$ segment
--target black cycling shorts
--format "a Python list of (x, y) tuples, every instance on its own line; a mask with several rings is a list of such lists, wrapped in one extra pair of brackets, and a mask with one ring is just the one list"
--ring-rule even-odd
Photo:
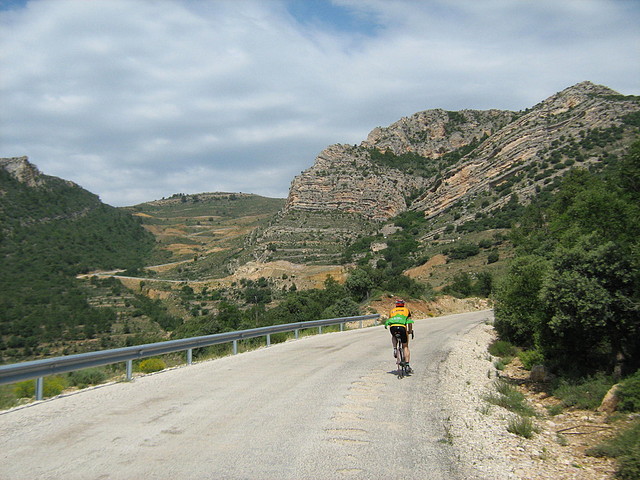
[(396, 325), (397, 326), (391, 326), (390, 329), (392, 336), (395, 336), (397, 332), (398, 333), (400, 334), (400, 338), (403, 343), (408, 344), (408, 338), (407, 329), (404, 327)]

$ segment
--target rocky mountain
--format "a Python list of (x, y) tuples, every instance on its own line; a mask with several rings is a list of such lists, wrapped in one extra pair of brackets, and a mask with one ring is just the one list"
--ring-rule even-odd
[[(446, 154), (473, 145), (497, 131), (512, 120), (514, 113), (498, 110), (449, 112), (437, 109), (417, 113), (410, 117), (404, 118), (386, 128), (377, 127), (360, 146), (333, 145), (321, 152), (312, 167), (293, 180), (285, 210), (340, 210), (351, 213), (357, 213), (374, 220), (385, 220), (407, 209), (412, 193), (423, 190), (432, 183), (432, 177), (444, 167)], [(404, 160), (419, 161), (419, 168), (401, 168)]]
[(427, 237), (438, 235), (447, 227), (437, 220), (453, 210), (457, 212), (448, 222), (457, 226), (474, 219), (489, 216), (511, 200), (525, 203), (544, 188), (551, 187), (572, 167), (598, 168), (601, 164), (615, 160), (638, 135), (640, 123), (640, 98), (622, 95), (604, 86), (583, 82), (563, 90), (525, 111), (516, 112), (499, 110), (451, 112), (439, 109), (423, 111), (402, 119), (387, 127), (376, 127), (360, 145), (331, 145), (320, 153), (312, 166), (293, 180), (285, 207), (269, 227), (255, 234), (251, 240), (256, 258), (316, 261), (329, 261), (337, 255), (337, 245), (343, 246), (359, 236), (378, 231), (386, 221), (407, 210), (420, 212), (434, 224)]

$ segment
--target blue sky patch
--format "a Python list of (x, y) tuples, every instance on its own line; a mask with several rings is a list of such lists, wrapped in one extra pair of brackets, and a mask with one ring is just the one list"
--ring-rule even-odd
[(334, 30), (339, 32), (364, 34), (372, 37), (381, 26), (375, 22), (373, 15), (367, 15), (363, 12), (357, 12), (350, 8), (335, 4), (327, 0), (310, 0), (300, 1), (292, 0), (287, 3), (287, 10), (298, 22), (304, 26), (308, 25), (322, 27), (323, 29)]

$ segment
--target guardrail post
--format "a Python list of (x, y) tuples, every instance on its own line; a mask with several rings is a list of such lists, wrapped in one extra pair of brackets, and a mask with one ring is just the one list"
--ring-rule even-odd
[(44, 377), (38, 377), (36, 380), (36, 387), (35, 392), (36, 400), (39, 400), (38, 401), (43, 399), (43, 395)]
[(299, 329), (295, 329), (295, 338), (296, 340), (299, 339)]
[(268, 348), (271, 344), (271, 335), (269, 334), (266, 335), (266, 340), (267, 346)]
[(131, 381), (132, 379), (132, 369), (133, 371), (132, 364), (132, 360), (127, 360), (126, 363), (126, 377), (127, 381)]
[(362, 318), (359, 322), (360, 325), (359, 326), (360, 329), (364, 328), (363, 327), (363, 322)]
[(321, 334), (322, 334), (322, 326), (319, 326), (318, 329), (318, 333)]
[(192, 349), (188, 349), (187, 352), (187, 365), (192, 365), (193, 359), (193, 351)]
[(233, 340), (233, 353), (235, 356), (238, 352), (238, 342), (237, 340)]
[(344, 331), (344, 323), (340, 323), (340, 330), (341, 332)]

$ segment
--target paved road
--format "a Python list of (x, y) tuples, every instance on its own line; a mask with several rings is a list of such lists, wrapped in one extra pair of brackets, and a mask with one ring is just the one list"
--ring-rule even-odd
[(139, 378), (132, 382), (108, 385), (0, 413), (0, 479), (170, 479), (174, 480), (215, 479), (448, 479), (459, 478), (454, 452), (446, 440), (445, 400), (438, 392), (441, 366), (453, 340), (490, 316), (490, 311), (415, 321), (416, 339), (411, 343), (413, 376), (400, 380), (394, 375), (395, 365), (391, 352), (389, 333), (380, 327), (307, 337), (283, 344)]

